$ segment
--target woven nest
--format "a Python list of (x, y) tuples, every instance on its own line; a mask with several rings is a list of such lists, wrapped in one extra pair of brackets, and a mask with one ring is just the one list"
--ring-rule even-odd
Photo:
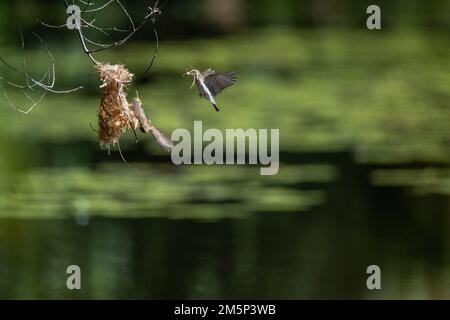
[(133, 78), (133, 74), (128, 71), (123, 65), (99, 64), (96, 67), (101, 82), (102, 98), (98, 114), (99, 120), (99, 143), (103, 147), (117, 144), (122, 134), (130, 129), (135, 129), (139, 127), (139, 123), (133, 112), (132, 107), (128, 102), (125, 90), (127, 85)]

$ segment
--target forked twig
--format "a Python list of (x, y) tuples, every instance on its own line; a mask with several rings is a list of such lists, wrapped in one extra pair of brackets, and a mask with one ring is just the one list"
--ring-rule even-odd
[[(81, 13), (81, 21), (79, 28), (76, 28), (81, 45), (83, 50), (94, 64), (100, 63), (93, 57), (93, 54), (115, 47), (118, 47), (123, 45), (131, 38), (150, 20), (154, 24), (156, 21), (156, 16), (161, 14), (161, 11), (158, 7), (158, 0), (153, 7), (149, 7), (149, 11), (140, 24), (136, 25), (134, 21), (125, 7), (120, 0), (111, 0), (101, 6), (93, 9), (87, 9), (89, 2), (82, 2), (86, 4), (86, 8)], [(120, 29), (114, 26), (110, 27), (100, 27), (95, 25), (94, 21), (88, 22), (83, 16), (83, 14), (101, 11), (113, 3), (117, 4), (126, 16), (130, 25), (130, 30), (128, 34), (120, 40), (107, 44), (105, 44), (89, 39), (84, 35), (83, 28), (91, 28), (107, 35), (107, 31), (127, 32), (126, 30)], [(156, 57), (156, 51), (151, 60), (150, 65), (146, 70), (145, 74), (150, 70)], [(42, 24), (54, 28), (60, 28), (66, 25), (52, 26), (48, 24)], [(66, 9), (69, 8), (69, 4), (67, 0), (63, 0)], [(154, 32), (158, 43), (159, 41), (156, 29), (154, 29)], [(91, 48), (86, 44), (88, 43), (94, 47)]]
[[(43, 39), (38, 34), (33, 32), (33, 34), (39, 41), (42, 47), (44, 47), (50, 62), (49, 68), (40, 79), (36, 79), (29, 74), (25, 53), (23, 55), (23, 71), (7, 62), (4, 58), (0, 57), (0, 62), (23, 78), (25, 83), (24, 84), (20, 84), (7, 80), (0, 76), (0, 80), (12, 87), (18, 88), (22, 94), (31, 104), (30, 106), (24, 108), (15, 106), (11, 100), (4, 86), (0, 84), (1, 90), (6, 101), (10, 108), (21, 113), (27, 114), (33, 110), (43, 99), (48, 92), (59, 94), (63, 94), (76, 91), (82, 88), (82, 86), (73, 89), (65, 90), (58, 90), (54, 89), (56, 80), (55, 60), (52, 53)], [(21, 45), (22, 51), (25, 51), (25, 43), (22, 32), (20, 30)], [(39, 94), (39, 98), (33, 99), (27, 91), (33, 92)], [(47, 83), (43, 82), (47, 79)]]

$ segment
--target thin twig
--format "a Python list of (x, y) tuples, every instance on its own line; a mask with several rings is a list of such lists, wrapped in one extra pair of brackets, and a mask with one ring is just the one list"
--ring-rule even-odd
[(28, 114), (30, 112), (42, 101), (45, 96), (47, 92), (48, 91), (44, 91), (38, 100), (36, 101), (25, 111), (18, 107), (14, 106), (14, 105), (9, 98), (6, 91), (2, 85), (0, 83), (0, 87), (4, 96), (4, 97), (8, 104), (10, 108), (16, 111), (24, 114)]
[(148, 73), (152, 67), (157, 56), (159, 49), (159, 38), (158, 33), (156, 29), (153, 29), (155, 35), (156, 41), (156, 47), (153, 56), (149, 65), (146, 69), (143, 74), (144, 75)]
[[(44, 74), (41, 79), (37, 80), (29, 74), (25, 53), (23, 53), (23, 60), (22, 62), (23, 70), (21, 70), (7, 62), (7, 61), (0, 56), (0, 62), (16, 73), (20, 74), (23, 78), (26, 84), (18, 84), (7, 80), (0, 76), (0, 80), (11, 86), (19, 89), (21, 93), (31, 104), (31, 106), (27, 108), (17, 107), (10, 99), (4, 86), (1, 86), (1, 90), (7, 103), (12, 109), (22, 113), (27, 114), (33, 110), (43, 99), (48, 92), (60, 94), (68, 93), (76, 91), (82, 88), (82, 86), (68, 90), (58, 90), (54, 89), (56, 80), (55, 60), (52, 53), (45, 42), (38, 34), (33, 32), (33, 34), (39, 41), (42, 47), (44, 47), (48, 56), (50, 62), (48, 70)], [(19, 30), (22, 51), (25, 52), (25, 43), (22, 32)], [(39, 98), (36, 100), (26, 91), (29, 90), (39, 94)], [(43, 82), (47, 79), (47, 83)]]
[(117, 143), (119, 154), (122, 160), (128, 167), (130, 169), (138, 171), (139, 170), (135, 168), (130, 165), (126, 160), (122, 152), (120, 147), (120, 143), (118, 141)]
[(84, 12), (88, 13), (101, 11), (102, 10), (108, 6), (115, 1), (117, 0), (111, 0), (107, 2), (107, 3), (100, 7), (98, 7), (94, 9), (86, 10)]
[[(94, 58), (87, 47), (85, 42), (81, 27), (80, 28), (76, 28), (79, 39), (81, 43), (82, 47), (84, 51), (95, 65), (99, 64), (98, 63)], [(66, 10), (69, 6), (67, 0), (63, 0), (64, 4), (66, 6)]]

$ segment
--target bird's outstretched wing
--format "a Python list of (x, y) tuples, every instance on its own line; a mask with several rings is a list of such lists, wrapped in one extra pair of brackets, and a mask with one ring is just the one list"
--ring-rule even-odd
[(209, 76), (209, 75), (216, 74), (216, 72), (211, 68), (210, 68), (206, 69), (206, 70), (202, 72), (202, 74), (205, 78)]
[(212, 73), (206, 76), (205, 79), (205, 84), (208, 88), (213, 96), (216, 96), (222, 91), (226, 88), (231, 86), (235, 84), (236, 82), (236, 74), (233, 72), (227, 72), (225, 73)]

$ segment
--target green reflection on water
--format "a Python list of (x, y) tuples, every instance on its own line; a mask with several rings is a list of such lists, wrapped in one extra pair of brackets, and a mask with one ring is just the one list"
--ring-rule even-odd
[(110, 216), (139, 216), (144, 217), (159, 216), (164, 209), (164, 217), (177, 218), (215, 219), (226, 217), (238, 217), (247, 212), (258, 211), (301, 211), (322, 203), (326, 198), (321, 190), (295, 190), (290, 186), (300, 183), (324, 183), (333, 181), (336, 174), (334, 168), (329, 165), (284, 166), (283, 170), (279, 175), (271, 177), (260, 176), (258, 167), (249, 169), (242, 166), (195, 166), (178, 168), (174, 166), (137, 164), (134, 171), (122, 165), (106, 165), (94, 171), (89, 169), (76, 167), (33, 170), (22, 175), (18, 174), (13, 183), (0, 186), (1, 194), (0, 199), (1, 217), (59, 217), (72, 214), (90, 215), (95, 214)]
[(438, 168), (428, 167), (430, 168), (418, 169), (394, 169), (386, 170), (380, 169), (373, 172), (372, 179), (374, 185), (398, 187), (411, 187), (413, 191), (419, 194), (441, 194), (450, 195), (450, 169), (444, 168)]
[[(166, 132), (181, 127), (191, 129), (194, 120), (204, 120), (203, 128), (280, 128), (282, 159), (279, 174), (272, 177), (260, 177), (258, 167), (224, 166), (172, 166), (169, 159), (150, 139), (141, 136), (139, 146), (135, 146), (132, 134), (123, 139), (122, 147), (137, 172), (118, 162), (116, 152), (110, 157), (98, 151), (96, 134), (90, 130), (89, 123), (95, 124), (99, 99), (97, 82), (89, 61), (61, 69), (61, 85), (87, 84), (87, 90), (79, 94), (49, 96), (28, 116), (15, 113), (2, 104), (0, 134), (0, 298), (409, 298), (449, 298), (450, 279), (448, 169), (450, 154), (448, 145), (450, 133), (448, 103), (450, 96), (449, 41), (445, 35), (414, 32), (400, 33), (385, 32), (369, 37), (365, 31), (295, 31), (287, 29), (273, 29), (221, 39), (163, 43), (149, 83), (137, 86), (147, 112), (154, 123)], [(217, 98), (223, 111), (218, 115), (193, 92), (186, 91), (191, 83), (179, 75), (189, 64), (238, 72), (240, 82)], [(153, 48), (146, 44), (134, 44), (123, 51), (113, 51), (108, 60), (128, 62), (132, 70), (141, 70)], [(65, 267), (75, 262), (81, 266), (85, 276), (83, 292), (68, 292), (65, 288)], [(384, 272), (382, 292), (368, 292), (365, 287), (365, 266), (378, 263)], [(411, 169), (405, 164), (422, 161), (429, 169)], [(62, 61), (69, 61), (74, 55), (55, 51)], [(410, 196), (409, 186), (420, 193)], [(397, 168), (376, 167), (379, 163)], [(347, 151), (343, 160), (338, 151)], [(396, 186), (387, 189), (377, 186)]]

